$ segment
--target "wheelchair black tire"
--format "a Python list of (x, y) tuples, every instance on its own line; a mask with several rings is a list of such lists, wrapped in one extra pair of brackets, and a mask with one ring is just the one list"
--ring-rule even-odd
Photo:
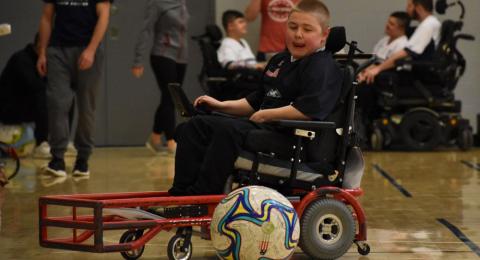
[(6, 177), (6, 181), (12, 180), (18, 173), (20, 169), (20, 159), (15, 149), (10, 145), (0, 141), (0, 163), (0, 167), (4, 167), (6, 163), (1, 161), (2, 158), (9, 158), (13, 160), (15, 165), (13, 171), (11, 172), (3, 172), (8, 176), (4, 176)]
[[(129, 230), (122, 234), (122, 235), (119, 241), (121, 243), (127, 243), (135, 241), (139, 239), (143, 234), (143, 230)], [(122, 257), (127, 260), (135, 260), (140, 258), (143, 254), (145, 249), (145, 245), (143, 245), (143, 246), (136, 250), (121, 252)]]
[(170, 240), (167, 247), (167, 251), (168, 259), (171, 260), (187, 260), (191, 259), (193, 253), (193, 249), (192, 242), (188, 240), (187, 250), (186, 254), (184, 257), (180, 257), (180, 258), (176, 255), (178, 248), (180, 242), (185, 242), (186, 238), (187, 237), (183, 234), (175, 234)]
[(373, 151), (379, 151), (383, 150), (384, 144), (384, 136), (381, 129), (377, 128), (374, 128), (370, 138), (370, 142), (371, 148)]
[[(400, 132), (402, 139), (404, 143), (409, 149), (423, 151), (432, 150), (436, 148), (441, 141), (442, 137), (442, 130), (438, 119), (435, 115), (430, 112), (421, 110), (423, 111), (416, 111), (408, 113), (404, 116), (400, 125)], [(419, 133), (421, 129), (421, 133)]]
[[(305, 253), (314, 259), (335, 259), (340, 257), (346, 253), (354, 242), (356, 227), (352, 213), (348, 207), (343, 203), (334, 199), (321, 199), (310, 204), (305, 211), (301, 220), (301, 232), (299, 245)], [(326, 222), (330, 222), (330, 233), (338, 232), (335, 234), (320, 234), (319, 232)]]
[(472, 128), (465, 128), (461, 130), (458, 137), (458, 144), (459, 148), (463, 151), (467, 151), (471, 149), (473, 145), (474, 141), (473, 133), (471, 129)]

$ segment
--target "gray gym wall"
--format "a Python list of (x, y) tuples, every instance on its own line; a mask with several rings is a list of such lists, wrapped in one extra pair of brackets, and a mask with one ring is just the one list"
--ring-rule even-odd
[[(143, 143), (151, 130), (153, 117), (160, 95), (148, 65), (144, 79), (136, 80), (129, 71), (133, 57), (133, 47), (140, 29), (146, 0), (116, 0), (117, 10), (112, 16), (106, 43), (107, 57), (105, 79), (105, 86), (101, 91), (98, 102), (96, 139), (98, 145), (138, 145)], [(347, 29), (349, 39), (358, 41), (361, 48), (368, 51), (382, 35), (385, 21), (389, 13), (395, 10), (404, 10), (406, 0), (325, 0), (331, 10), (333, 19), (332, 25), (344, 25)], [(457, 97), (464, 102), (464, 115), (471, 119), (472, 125), (476, 125), (476, 114), (480, 112), (478, 101), (480, 97), (480, 90), (476, 83), (480, 81), (480, 74), (475, 72), (480, 69), (480, 19), (477, 15), (480, 11), (480, 0), (463, 0), (467, 8), (464, 31), (478, 37), (476, 42), (461, 42), (459, 47), (466, 57), (468, 64), (467, 71), (456, 89)], [(0, 37), (0, 69), (4, 68), (6, 62), (12, 53), (22, 48), (31, 41), (38, 27), (42, 4), (41, 0), (20, 0), (18, 1), (0, 1), (0, 23), (8, 22), (12, 24), (13, 30), (12, 36)], [(219, 25), (222, 12), (227, 9), (244, 10), (249, 0), (187, 0), (191, 16), (190, 25), (190, 35), (203, 34), (204, 26), (216, 20)], [(201, 56), (198, 46), (190, 40), (190, 61), (184, 86), (188, 95), (192, 98), (202, 93), (198, 84), (197, 78), (201, 65)], [(259, 30), (259, 19), (250, 26), (248, 39), (253, 49), (257, 46)], [(458, 18), (459, 10), (454, 8), (449, 10), (447, 16), (439, 16), (442, 20), (446, 18)]]
[[(110, 27), (105, 40), (106, 59), (104, 85), (99, 94), (97, 105), (97, 118), (96, 141), (97, 145), (113, 145), (117, 146), (130, 145), (143, 145), (151, 131), (153, 123), (153, 116), (160, 99), (160, 93), (151, 71), (148, 59), (146, 61), (146, 69), (145, 76), (141, 79), (135, 79), (130, 72), (133, 59), (134, 45), (141, 28), (146, 0), (116, 0), (112, 12)], [(0, 37), (0, 69), (3, 69), (9, 57), (16, 51), (23, 48), (27, 43), (32, 42), (38, 27), (42, 6), (42, 0), (28, 0), (6, 1), (1, 0), (0, 5), (0, 23), (12, 23), (13, 33), (5, 37)], [(214, 0), (186, 0), (190, 12), (189, 35), (202, 35), (206, 24), (214, 23)], [(198, 73), (200, 72), (202, 59), (199, 47), (190, 39), (189, 44), (189, 51), (190, 61), (188, 65), (184, 87), (189, 96), (194, 97), (202, 94), (197, 78)]]
[[(332, 17), (332, 26), (341, 25), (346, 27), (347, 31), (347, 38), (349, 41), (354, 40), (359, 43), (360, 49), (370, 52), (375, 44), (383, 35), (385, 23), (390, 13), (399, 10), (405, 10), (407, 0), (324, 0), (330, 9)], [(456, 97), (463, 101), (463, 115), (469, 119), (475, 128), (477, 123), (476, 116), (480, 111), (480, 87), (477, 82), (480, 82), (480, 47), (480, 18), (477, 13), (480, 13), (480, 1), (476, 0), (462, 0), (467, 8), (463, 32), (471, 34), (476, 37), (476, 42), (471, 42), (461, 41), (459, 45), (459, 49), (464, 55), (467, 61), (467, 71), (459, 83), (456, 89)], [(216, 0), (216, 18), (217, 24), (221, 25), (221, 16), (224, 11), (228, 9), (235, 9), (243, 11), (249, 2), (249, 0)], [(258, 45), (259, 27), (259, 17), (255, 22), (250, 25), (247, 39), (255, 52)], [(460, 13), (460, 7), (453, 7), (447, 10), (447, 15), (438, 15), (440, 20), (451, 19), (458, 20)], [(448, 2), (455, 2), (451, 0)]]

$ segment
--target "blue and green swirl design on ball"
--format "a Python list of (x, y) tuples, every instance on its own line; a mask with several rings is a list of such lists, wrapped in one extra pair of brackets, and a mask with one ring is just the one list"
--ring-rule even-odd
[[(291, 207), (270, 199), (262, 201), (261, 206), (261, 212), (257, 213), (251, 205), (249, 199), (250, 191), (247, 189), (242, 189), (241, 191), (225, 198), (221, 203), (223, 204), (236, 198), (235, 202), (230, 209), (219, 222), (216, 228), (220, 234), (227, 236), (230, 241), (230, 247), (218, 251), (219, 256), (225, 259), (239, 259), (242, 240), (241, 234), (237, 230), (227, 227), (230, 223), (241, 220), (249, 222), (261, 227), (266, 222), (270, 221), (272, 210), (275, 209), (280, 213), (286, 225), (286, 229), (284, 243), (285, 248), (288, 250), (294, 249), (299, 240), (293, 240), (293, 234), (294, 228), (298, 220), (295, 210)], [(259, 259), (269, 259), (263, 257)], [(286, 259), (291, 256), (289, 255)]]

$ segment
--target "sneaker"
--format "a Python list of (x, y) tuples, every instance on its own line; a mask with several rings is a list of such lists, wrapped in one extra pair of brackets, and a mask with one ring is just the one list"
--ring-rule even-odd
[(52, 157), (50, 151), (50, 147), (48, 143), (49, 142), (44, 141), (34, 149), (33, 156), (33, 158), (42, 159), (49, 159)]
[(40, 182), (42, 186), (47, 188), (55, 185), (64, 183), (67, 179), (67, 177), (66, 176), (58, 177), (49, 177), (45, 176), (40, 178)]
[(153, 153), (157, 155), (165, 151), (164, 147), (160, 144), (154, 144), (150, 139), (146, 142), (145, 146)]
[(65, 156), (72, 157), (76, 157), (78, 153), (77, 150), (72, 142), (69, 142), (67, 146), (67, 150), (66, 151)]
[(44, 169), (45, 173), (47, 173), (55, 176), (56, 177), (66, 177), (67, 175), (65, 169), (65, 163), (63, 159), (55, 158), (53, 158)]
[(77, 159), (73, 170), (73, 176), (77, 177), (84, 176), (89, 176), (90, 174), (89, 170), (88, 169), (88, 161), (83, 159)]

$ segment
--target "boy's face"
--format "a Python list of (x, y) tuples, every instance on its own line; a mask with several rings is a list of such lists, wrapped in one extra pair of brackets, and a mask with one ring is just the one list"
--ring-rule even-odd
[(228, 26), (229, 34), (241, 37), (245, 36), (247, 33), (247, 22), (245, 18), (237, 18), (230, 22)]
[(408, 0), (407, 5), (407, 10), (406, 10), (409, 16), (413, 19), (418, 19), (417, 8), (417, 7), (413, 2), (413, 0)]
[(394, 17), (389, 17), (389, 18), (386, 25), (385, 31), (386, 35), (387, 35), (392, 38), (395, 38), (404, 34), (403, 30), (398, 21), (399, 20)]
[(286, 41), (287, 48), (295, 59), (302, 58), (311, 54), (323, 47), (328, 36), (329, 30), (323, 30), (317, 18), (311, 14), (303, 12), (293, 12), (290, 16), (287, 26)]

